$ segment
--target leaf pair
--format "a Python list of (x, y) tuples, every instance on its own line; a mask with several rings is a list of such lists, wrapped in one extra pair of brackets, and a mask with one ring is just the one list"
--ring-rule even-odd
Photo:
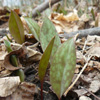
[[(76, 62), (76, 59), (75, 46), (73, 38), (72, 38), (68, 40), (60, 46), (55, 54), (51, 63), (50, 74), (50, 80), (52, 87), (56, 94), (57, 94), (58, 98), (62, 98), (61, 97), (70, 84), (74, 74)], [(41, 82), (43, 82), (44, 77), (46, 72), (47, 66), (49, 61), (50, 53), (49, 51), (53, 48), (50, 49), (51, 45), (50, 47), (49, 45), (43, 55), (39, 65), (39, 77)], [(53, 46), (54, 37), (53, 40), (49, 43), (52, 43)], [(49, 56), (48, 55), (49, 52)]]
[[(39, 64), (39, 77), (41, 82), (43, 82), (48, 64), (50, 56), (50, 52), (51, 53), (51, 57), (52, 59), (50, 61), (51, 66), (50, 71), (50, 81), (53, 89), (57, 95), (59, 99), (60, 99), (63, 94), (70, 84), (73, 77), (76, 63), (76, 57), (75, 46), (74, 39), (72, 38), (68, 39), (65, 43), (61, 44), (60, 41), (60, 40), (55, 30), (55, 28), (52, 23), (48, 18), (45, 18), (44, 21), (41, 31), (40, 36), (41, 38), (40, 39), (41, 45), (43, 49), (44, 53)], [(49, 44), (50, 39), (54, 36), (55, 36), (55, 41), (54, 38), (52, 39), (50, 43)], [(52, 49), (52, 54), (51, 52)], [(54, 41), (54, 45), (53, 43)]]

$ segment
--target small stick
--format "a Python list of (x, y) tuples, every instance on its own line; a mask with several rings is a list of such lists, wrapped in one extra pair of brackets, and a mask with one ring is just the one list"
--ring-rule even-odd
[(41, 100), (43, 100), (43, 82), (41, 82)]
[(51, 5), (51, 0), (49, 0), (49, 6), (50, 10), (52, 10)]

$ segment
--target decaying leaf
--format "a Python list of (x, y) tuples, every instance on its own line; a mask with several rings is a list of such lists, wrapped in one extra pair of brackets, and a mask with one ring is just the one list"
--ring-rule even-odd
[[(11, 43), (12, 47), (14, 51), (10, 52), (12, 53), (7, 54), (4, 60), (4, 64), (6, 69), (11, 70), (16, 70), (22, 68), (21, 64), (19, 62), (19, 67), (16, 67), (12, 66), (9, 59), (11, 59), (9, 57), (14, 54), (15, 55), (19, 58), (22, 57), (22, 59), (23, 59), (28, 63), (32, 62), (36, 62), (40, 60), (42, 55), (41, 53), (32, 49), (28, 47), (25, 47), (19, 44), (15, 43)], [(28, 55), (27, 56), (27, 57), (24, 56)]]
[(10, 12), (5, 8), (1, 7), (0, 8), (0, 17), (1, 15), (5, 15)]
[(79, 27), (77, 23), (75, 22), (79, 20), (79, 18), (76, 11), (74, 11), (74, 12), (67, 15), (66, 16), (62, 14), (54, 13), (51, 14), (50, 19), (53, 23), (55, 26), (58, 33), (61, 33), (65, 32), (69, 33), (67, 32), (77, 31)]
[(3, 61), (5, 57), (7, 54), (6, 49), (4, 45), (1, 45), (0, 48), (0, 61)]
[(17, 12), (11, 11), (10, 17), (9, 20), (9, 28), (10, 32), (14, 38), (16, 42), (21, 44), (24, 43), (25, 38), (24, 34), (24, 30), (23, 25), (20, 18), (16, 13)]
[[(100, 84), (99, 84), (100, 83), (100, 74), (99, 71), (96, 70), (95, 69), (87, 74), (83, 74), (81, 75), (81, 80), (78, 82), (84, 85), (83, 86), (81, 85), (80, 86), (82, 86), (82, 87), (85, 86), (85, 87), (88, 91), (85, 90), (84, 88), (80, 88), (80, 89), (74, 89), (75, 92), (78, 94), (78, 96), (81, 96), (84, 95), (88, 93), (88, 91), (90, 91), (94, 93), (98, 91), (100, 87)], [(88, 94), (89, 96), (90, 94)], [(78, 86), (79, 86), (79, 83)]]
[(11, 95), (17, 88), (20, 82), (20, 80), (18, 76), (16, 77), (8, 77), (0, 78), (0, 97), (5, 97)]
[(94, 35), (93, 36), (89, 35), (87, 37), (87, 44), (91, 44), (89, 45), (92, 46), (97, 42), (100, 42), (100, 36)]
[(7, 54), (6, 49), (4, 45), (1, 45), (0, 48), (0, 77), (2, 77), (10, 75), (12, 73), (10, 71), (5, 69), (4, 66), (4, 59), (5, 57), (8, 53)]
[(58, 20), (61, 20), (69, 22), (74, 21), (80, 20), (79, 19), (79, 18), (77, 14), (77, 11), (75, 11), (73, 12), (68, 14), (68, 15), (59, 14), (55, 13), (57, 14), (53, 13), (52, 12), (51, 18)]
[(11, 73), (9, 70), (5, 69), (4, 65), (4, 61), (0, 61), (0, 77), (4, 77), (10, 75)]
[(95, 69), (95, 68), (100, 71), (100, 62), (99, 61), (95, 61), (91, 60), (88, 65), (90, 69), (91, 68)]
[(11, 55), (15, 55), (20, 58), (20, 57), (24, 57), (26, 54), (26, 50), (24, 46), (23, 47), (18, 49), (18, 50), (10, 52), (11, 53), (7, 54), (4, 60), (4, 64), (6, 69), (9, 70), (13, 70), (11, 71), (19, 69), (23, 68), (22, 67), (20, 63), (18, 67), (13, 66), (10, 62), (10, 57)]
[(88, 56), (97, 57), (99, 58), (100, 56), (100, 44), (98, 43), (97, 43), (93, 45), (92, 48), (87, 51), (87, 54)]
[[(28, 63), (32, 61), (32, 62), (36, 62), (40, 60), (42, 55), (41, 53), (35, 50), (30, 47), (27, 46), (26, 49), (26, 53), (28, 57), (27, 56), (26, 62)], [(12, 43), (13, 47), (11, 47), (15, 50), (16, 50), (22, 47), (21, 45), (16, 43)]]
[(4, 98), (0, 98), (0, 100), (12, 100), (10, 99), (15, 100), (34, 100), (34, 95), (38, 93), (38, 90), (35, 84), (24, 82), (22, 82), (17, 88), (15, 92), (11, 94), (11, 95)]
[(89, 18), (87, 14), (85, 13), (81, 16), (80, 20), (86, 22), (90, 21), (89, 20)]
[(65, 91), (67, 89), (71, 82), (74, 74), (76, 62), (76, 55), (75, 46), (73, 38), (71, 38), (68, 40), (60, 46), (55, 54), (51, 63), (50, 77), (50, 81), (53, 89), (56, 94), (57, 94), (58, 98), (60, 98)]
[(92, 99), (86, 96), (82, 96), (78, 99), (81, 100), (92, 100)]
[(76, 54), (77, 58), (76, 62), (82, 64), (80, 65), (85, 65), (83, 64), (87, 61), (85, 61), (85, 57), (83, 55), (80, 51), (76, 51)]
[[(90, 61), (89, 61), (87, 66), (84, 71), (84, 73), (82, 73), (79, 79), (76, 83), (76, 86), (73, 87), (76, 89), (73, 89), (75, 93), (76, 92), (79, 95), (77, 96), (87, 95), (89, 95), (87, 96), (92, 95), (87, 92), (89, 91), (93, 93), (96, 93), (100, 88), (100, 71), (99, 73), (100, 69), (100, 61), (99, 63), (100, 57), (100, 51), (99, 53), (100, 49), (99, 51), (100, 47), (99, 49), (100, 45), (100, 36), (95, 36), (97, 35), (89, 36), (91, 35), (87, 36), (87, 38), (78, 39), (76, 43), (77, 45), (76, 44), (77, 48), (77, 63), (75, 73), (79, 73), (80, 69), (82, 69), (84, 65), (87, 61), (87, 58), (90, 57), (91, 57)], [(83, 87), (81, 88), (77, 88), (78, 86)]]

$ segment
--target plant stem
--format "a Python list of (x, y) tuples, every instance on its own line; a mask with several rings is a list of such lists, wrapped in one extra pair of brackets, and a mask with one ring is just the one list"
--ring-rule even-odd
[(43, 82), (41, 82), (41, 100), (43, 100)]
[(61, 98), (58, 99), (61, 100)]

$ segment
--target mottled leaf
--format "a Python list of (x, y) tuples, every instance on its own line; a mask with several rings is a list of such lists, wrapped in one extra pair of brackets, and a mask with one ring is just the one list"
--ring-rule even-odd
[(16, 12), (12, 11), (11, 12), (9, 20), (9, 29), (11, 34), (14, 38), (16, 42), (22, 44), (24, 41), (25, 40), (24, 31), (23, 25), (20, 18), (17, 14)]
[(76, 57), (75, 46), (73, 38), (68, 39), (65, 43), (64, 43), (60, 46), (55, 54), (53, 59), (51, 63), (50, 76), (50, 81), (53, 89), (57, 95), (59, 99), (61, 97), (70, 84), (73, 77), (76, 63)]
[(50, 42), (45, 51), (46, 52), (44, 52), (39, 64), (39, 70), (38, 71), (40, 80), (42, 83), (45, 76), (46, 71), (49, 61), (52, 50), (54, 42), (55, 36)]
[(39, 40), (40, 32), (40, 28), (38, 24), (33, 20), (30, 18), (26, 17), (24, 18), (28, 25), (30, 30), (36, 39), (38, 42)]
[(51, 59), (55, 53), (57, 50), (57, 49), (61, 43), (60, 40), (60, 39), (53, 24), (47, 17), (45, 19), (44, 17), (43, 23), (40, 34), (40, 42), (43, 50), (44, 52), (49, 43), (51, 39), (55, 36), (55, 39), (53, 48), (51, 56)]

